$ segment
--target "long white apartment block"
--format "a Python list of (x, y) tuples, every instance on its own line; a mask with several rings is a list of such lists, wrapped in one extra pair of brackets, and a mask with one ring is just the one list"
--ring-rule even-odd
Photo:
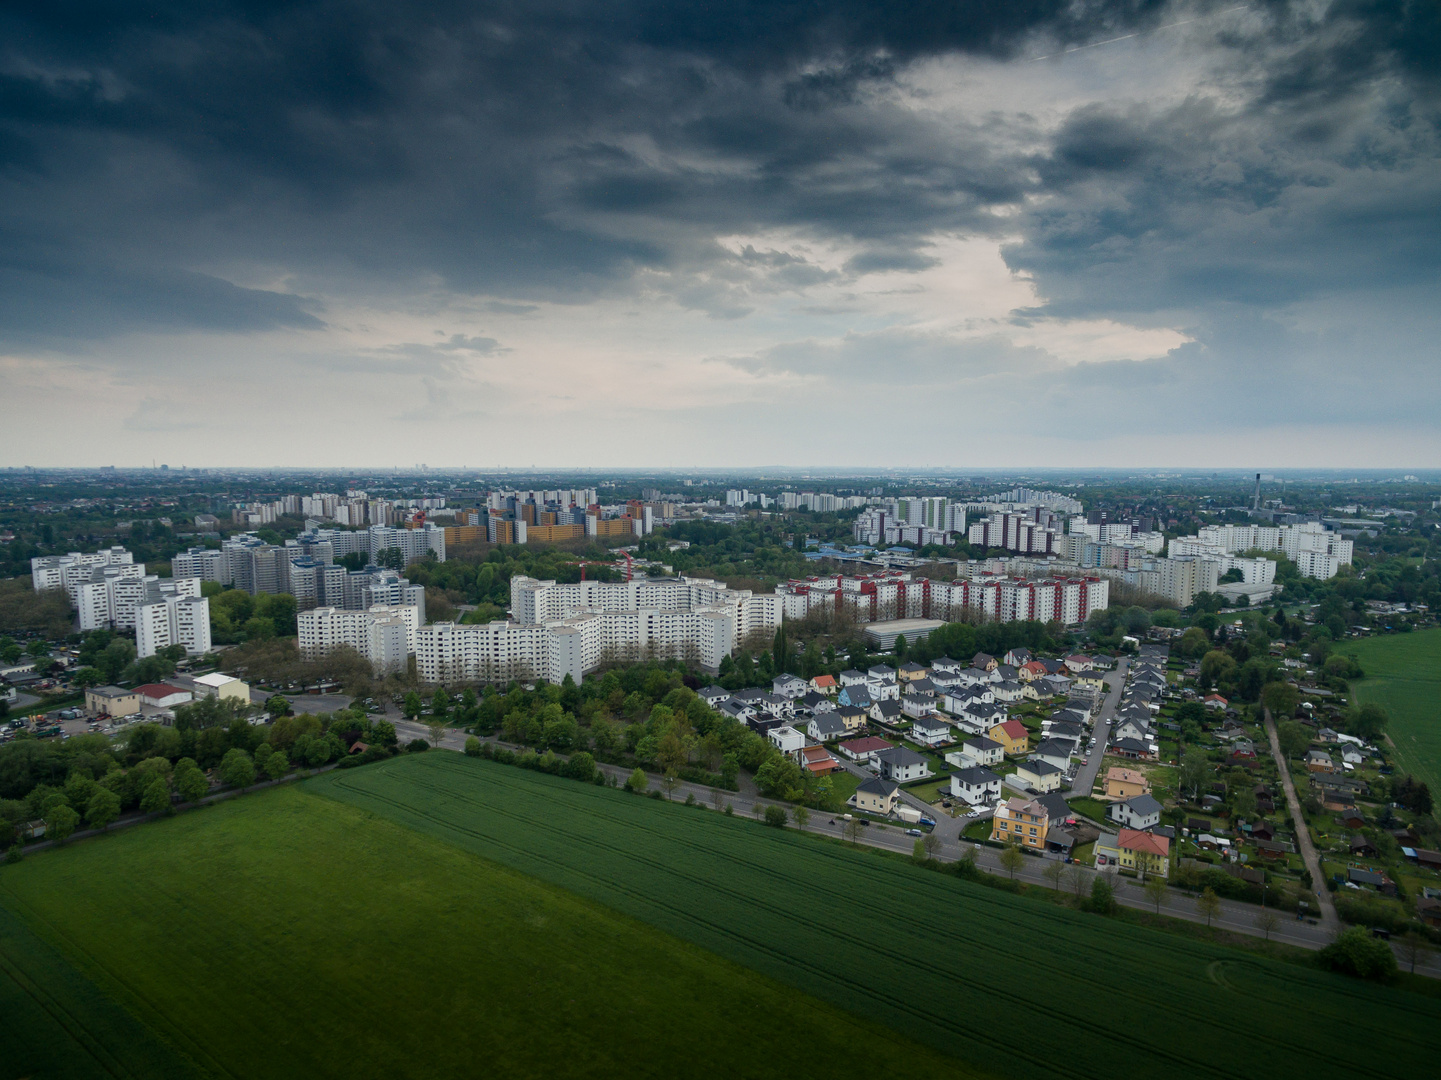
[(1005, 572), (979, 571), (950, 582), (914, 577), (907, 571), (888, 571), (862, 576), (832, 575), (788, 582), (778, 587), (786, 618), (802, 618), (812, 610), (840, 608), (849, 611), (860, 623), (907, 618), (929, 618), (955, 621), (976, 614), (995, 621), (1034, 620), (1072, 625), (1084, 622), (1091, 613), (1109, 606), (1109, 581), (1092, 575), (1021, 578)]
[(32, 585), (35, 591), (67, 587), (74, 581), (89, 578), (92, 568), (133, 564), (133, 554), (119, 545), (93, 553), (72, 552), (64, 555), (35, 557), (31, 559), (32, 575)]
[(423, 617), (421, 610), (414, 605), (389, 605), (377, 604), (366, 610), (350, 610), (329, 606), (299, 612), (297, 616), (299, 652), (303, 659), (314, 660), (326, 655), (343, 645), (353, 648), (370, 662), (377, 676), (406, 670), (409, 656), (417, 651), (417, 636)]
[(1222, 555), (1250, 550), (1279, 551), (1296, 563), (1303, 576), (1325, 579), (1335, 576), (1340, 566), (1352, 563), (1354, 542), (1315, 522), (1292, 525), (1270, 526), (1250, 524), (1228, 524), (1203, 526), (1195, 536), (1171, 540), (1167, 552), (1172, 555)]
[(137, 656), (142, 658), (153, 655), (160, 649), (179, 644), (191, 655), (205, 654), (211, 647), (209, 600), (200, 596), (173, 592), (149, 597), (138, 606), (135, 620)]

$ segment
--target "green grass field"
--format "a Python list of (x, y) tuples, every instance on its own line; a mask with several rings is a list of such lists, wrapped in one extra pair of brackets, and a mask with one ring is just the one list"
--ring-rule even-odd
[(939, 1078), (980, 1075), (934, 1050), (580, 897), (353, 806), (289, 786), (36, 856), (0, 870), (0, 1080), (16, 1077), (438, 1077), (659, 1076), (862, 1077), (876, 1059), (909, 1062)]
[[(1044, 1074), (1116, 1080), (1166, 1075), (1252, 1077), (1259, 1074), (1370, 1073), (1380, 1051), (1394, 1072), (1428, 1071), (1441, 1047), (1441, 1008), (1432, 1000), (1022, 898), (788, 831), (450, 754), (426, 754), (315, 779), (307, 787), (581, 894), (719, 954), (1002, 1075)], [(1244, 1014), (1247, 1020), (1217, 1038), (1217, 1015)], [(1108, 1004), (1105, 1018), (1090, 1007), (1099, 1000)]]
[(1340, 651), (1356, 654), (1368, 677), (1352, 684), (1358, 702), (1382, 705), (1390, 715), (1389, 733), (1401, 768), (1425, 781), (1435, 793), (1441, 793), (1441, 627), (1417, 632), (1374, 637), (1344, 643)]

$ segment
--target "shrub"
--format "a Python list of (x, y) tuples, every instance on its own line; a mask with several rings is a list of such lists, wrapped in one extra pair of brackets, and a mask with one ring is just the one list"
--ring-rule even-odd
[(407, 751), (411, 753), (418, 753), (428, 751), (430, 747), (429, 743), (423, 738), (417, 738), (410, 741), (407, 745)]
[(766, 808), (764, 816), (765, 823), (769, 826), (777, 828), (784, 828), (788, 822), (789, 816), (787, 812), (783, 807), (776, 805), (771, 805)]
[(1104, 874), (1097, 874), (1093, 880), (1089, 905), (1090, 910), (1099, 914), (1110, 914), (1115, 910), (1114, 889)]
[(660, 800), (664, 798), (663, 792), (659, 789), (655, 789), (649, 792), (649, 797), (656, 800)]
[(564, 775), (577, 780), (588, 782), (592, 781), (597, 773), (595, 761), (591, 754), (583, 750), (572, 755), (569, 760), (564, 766)]
[(464, 750), (465, 755), (471, 757), (477, 757), (481, 756), (482, 750), (482, 745), (480, 740), (474, 736), (469, 736), (465, 741)]
[(1387, 942), (1374, 938), (1365, 930), (1359, 927), (1351, 927), (1341, 933), (1334, 942), (1319, 952), (1320, 962), (1329, 969), (1360, 978), (1374, 980), (1386, 980), (1397, 972), (1396, 956)]

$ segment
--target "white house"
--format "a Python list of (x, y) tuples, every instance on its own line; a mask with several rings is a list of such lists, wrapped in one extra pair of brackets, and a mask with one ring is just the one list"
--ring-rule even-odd
[(1031, 756), (1055, 766), (1064, 771), (1069, 765), (1070, 759), (1075, 747), (1073, 742), (1057, 738), (1043, 740), (1036, 748)]
[(947, 760), (954, 764), (958, 764), (966, 767), (979, 766), (1000, 766), (1004, 760), (1004, 746), (1000, 743), (983, 736), (965, 740), (958, 752), (962, 759), (958, 762), (951, 760), (952, 754), (947, 754)]
[(1020, 682), (1004, 681), (992, 685), (991, 690), (996, 702), (1016, 703), (1024, 697), (1024, 687)]
[(773, 679), (773, 693), (791, 700), (799, 699), (809, 691), (809, 684), (804, 680), (792, 674), (783, 674)]
[(919, 718), (929, 715), (935, 710), (936, 704), (933, 698), (925, 695), (907, 692), (901, 699), (901, 710), (904, 715), (914, 718)]
[(730, 697), (730, 692), (724, 688), (716, 685), (712, 685), (699, 690), (698, 695), (713, 710)]
[(961, 770), (951, 775), (950, 794), (973, 806), (990, 804), (999, 799), (1001, 792), (1001, 778), (989, 769), (977, 766)]
[(825, 743), (844, 736), (849, 733), (849, 728), (841, 718), (833, 712), (822, 712), (815, 715), (808, 723), (806, 733), (812, 739), (818, 742)]
[(929, 765), (925, 758), (905, 747), (895, 747), (875, 752), (874, 759), (883, 777), (896, 783), (901, 784), (931, 775)]
[(954, 742), (955, 730), (937, 715), (931, 713), (914, 720), (910, 733), (914, 741), (933, 747)]
[(1130, 829), (1141, 830), (1149, 829), (1159, 823), (1162, 807), (1156, 799), (1149, 795), (1139, 795), (1125, 801), (1110, 804), (1107, 809), (1107, 815), (1110, 820)]
[(863, 685), (868, 681), (866, 673), (853, 669), (849, 669), (842, 672), (839, 677), (841, 686), (846, 687), (856, 685)]
[(767, 733), (769, 738), (776, 747), (783, 753), (794, 758), (805, 745), (805, 736), (794, 728), (786, 724), (772, 729)]

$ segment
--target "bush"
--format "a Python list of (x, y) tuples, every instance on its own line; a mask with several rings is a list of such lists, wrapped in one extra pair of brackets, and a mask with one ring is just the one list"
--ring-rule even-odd
[(429, 743), (423, 738), (417, 738), (410, 741), (407, 745), (407, 751), (411, 753), (418, 753), (428, 751), (430, 747)]
[(464, 752), (466, 756), (473, 757), (477, 757), (481, 756), (482, 750), (482, 745), (480, 740), (474, 736), (471, 736), (466, 739), (464, 746)]
[(777, 828), (784, 828), (789, 820), (789, 815), (783, 807), (775, 805), (770, 805), (765, 809), (764, 820), (766, 825)]
[(597, 772), (594, 758), (590, 753), (582, 751), (573, 754), (564, 767), (564, 775), (570, 778), (587, 782), (592, 781)]
[(1320, 962), (1329, 969), (1360, 978), (1380, 981), (1388, 979), (1397, 972), (1396, 956), (1387, 942), (1374, 938), (1365, 930), (1359, 927), (1351, 927), (1341, 933), (1334, 942), (1319, 952)]
[(1115, 909), (1115, 903), (1113, 887), (1104, 874), (1096, 874), (1093, 880), (1089, 905), (1090, 910), (1099, 914), (1110, 915)]
[(660, 800), (664, 798), (663, 792), (659, 789), (655, 789), (649, 792), (649, 797), (656, 800)]

